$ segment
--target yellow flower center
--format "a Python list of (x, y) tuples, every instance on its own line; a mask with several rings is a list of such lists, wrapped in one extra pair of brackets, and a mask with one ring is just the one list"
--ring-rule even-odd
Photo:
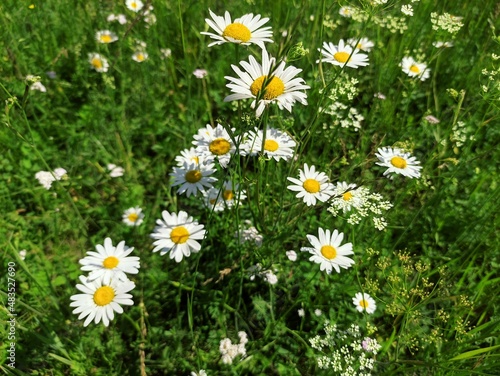
[(397, 156), (396, 156), (391, 159), (391, 164), (395, 167), (401, 169), (403, 169), (407, 167), (407, 163), (405, 159), (401, 157)]
[(115, 296), (115, 292), (113, 288), (109, 286), (102, 286), (96, 290), (93, 296), (93, 299), (95, 303), (99, 306), (105, 306), (112, 302)]
[(279, 147), (279, 145), (275, 140), (267, 139), (266, 138), (264, 145), (264, 150), (272, 152), (276, 151)]
[(248, 42), (251, 38), (251, 33), (249, 29), (244, 25), (240, 23), (232, 23), (225, 28), (222, 35), (225, 39), (232, 41), (236, 40), (242, 43)]
[(136, 54), (136, 57), (137, 61), (141, 62), (145, 60), (145, 56), (141, 53), (137, 53), (139, 54)]
[(419, 66), (417, 66), (413, 64), (413, 65), (410, 66), (409, 70), (414, 73), (418, 73), (416, 74), (420, 73), (420, 69), (417, 67)]
[(172, 241), (176, 244), (182, 244), (186, 242), (189, 238), (189, 232), (184, 226), (180, 226), (175, 228), (171, 231), (170, 237)]
[(104, 268), (108, 269), (112, 269), (116, 267), (119, 263), (119, 259), (114, 256), (108, 256), (103, 262), (103, 264)]
[(345, 201), (349, 201), (351, 200), (353, 196), (351, 192), (347, 192), (342, 195), (344, 196), (342, 196)]
[(190, 170), (192, 171), (188, 171), (185, 175), (185, 180), (190, 183), (195, 183), (202, 179), (202, 173), (198, 170)]
[(358, 43), (356, 47), (356, 48), (361, 49), (362, 49), (362, 44), (360, 43)]
[(229, 201), (233, 199), (234, 198), (234, 194), (232, 190), (226, 190), (223, 192), (223, 196), (224, 200)]
[[(263, 98), (265, 100), (271, 100), (276, 98), (284, 93), (285, 87), (283, 82), (279, 77), (274, 76), (270, 82), (268, 82), (265, 88), (265, 92)], [(262, 90), (262, 86), (267, 77), (267, 76), (263, 75), (258, 78), (251, 84), (250, 89), (251, 93), (255, 96)]]
[(133, 213), (129, 214), (127, 218), (128, 218), (128, 220), (132, 222), (136, 222), (138, 220), (139, 216), (137, 213)]
[(100, 41), (103, 43), (110, 43), (112, 42), (112, 38), (111, 36), (106, 34), (107, 35), (101, 35), (100, 37)]
[(303, 183), (303, 187), (307, 192), (312, 193), (316, 193), (320, 191), (320, 184), (317, 180), (313, 179), (306, 179)]
[(226, 139), (222, 138), (217, 138), (219, 139), (216, 139), (210, 143), (209, 148), (210, 152), (216, 155), (223, 155), (228, 153), (230, 149), (231, 145), (230, 144)]
[(350, 54), (342, 51), (343, 52), (338, 52), (333, 55), (333, 58), (339, 62), (344, 63), (346, 63), (349, 59)]
[(134, 9), (136, 9), (138, 6), (136, 2), (132, 2), (131, 4), (130, 2), (130, 7)]
[(359, 305), (363, 308), (366, 309), (369, 305), (368, 301), (364, 299), (363, 299), (359, 301)]
[(194, 163), (199, 164), (199, 157), (197, 156), (193, 156), (195, 157), (191, 157), (191, 161), (196, 162)]
[(103, 66), (101, 59), (97, 58), (93, 58), (91, 61), (91, 65), (95, 68), (97, 69), (101, 69)]
[(337, 254), (337, 252), (335, 248), (333, 246), (329, 245), (325, 245), (321, 247), (321, 254), (326, 258), (330, 260), (335, 258)]

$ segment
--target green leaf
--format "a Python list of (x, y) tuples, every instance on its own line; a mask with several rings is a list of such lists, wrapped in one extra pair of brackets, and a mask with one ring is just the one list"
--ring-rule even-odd
[(500, 347), (500, 345), (495, 345), (497, 346), (486, 347), (488, 348), (482, 348), (466, 352), (452, 358), (449, 360), (452, 361), (461, 360), (470, 358), (483, 353), (488, 352)]

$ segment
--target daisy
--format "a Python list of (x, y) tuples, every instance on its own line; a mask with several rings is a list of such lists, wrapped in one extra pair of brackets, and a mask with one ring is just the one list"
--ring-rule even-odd
[(158, 220), (156, 223), (160, 225), (155, 228), (155, 232), (151, 234), (152, 239), (156, 239), (153, 244), (155, 247), (152, 252), (160, 251), (160, 254), (163, 255), (170, 252), (170, 259), (175, 259), (176, 262), (180, 262), (183, 257), (189, 257), (191, 252), (196, 253), (200, 251), (201, 245), (195, 240), (202, 240), (205, 235), (204, 225), (199, 224), (184, 211), (180, 211), (178, 214), (174, 212), (170, 213), (163, 211), (162, 216), (164, 221)]
[(354, 13), (355, 9), (353, 7), (347, 6), (342, 6), (339, 11), (339, 14), (342, 16), (347, 18), (351, 18), (353, 13)]
[(140, 266), (139, 257), (126, 257), (135, 249), (132, 247), (125, 247), (125, 241), (120, 242), (114, 247), (112, 241), (109, 237), (104, 240), (104, 245), (96, 245), (96, 252), (91, 251), (87, 252), (87, 256), (79, 261), (82, 266), (81, 270), (86, 271), (90, 271), (87, 280), (91, 281), (102, 278), (103, 284), (109, 285), (112, 279), (117, 279), (121, 281), (128, 281), (126, 273), (137, 274)]
[(325, 42), (323, 44), (323, 48), (318, 50), (323, 55), (321, 59), (316, 61), (316, 63), (322, 62), (326, 62), (335, 65), (344, 67), (345, 66), (356, 69), (360, 66), (365, 66), (369, 65), (368, 60), (368, 55), (359, 52), (359, 48), (353, 49), (349, 44), (345, 44), (343, 39), (340, 39), (338, 46), (337, 46), (330, 42), (329, 43)]
[(146, 52), (142, 51), (137, 51), (132, 55), (132, 59), (135, 61), (140, 63), (143, 62), (148, 59), (148, 55)]
[(367, 52), (370, 52), (373, 47), (374, 47), (374, 43), (367, 38), (362, 38), (358, 40), (357, 38), (351, 38), (347, 40), (347, 43), (351, 46), (356, 46), (357, 49)]
[(71, 296), (70, 299), (74, 301), (70, 303), (70, 307), (76, 307), (71, 313), (80, 314), (77, 319), (81, 319), (87, 317), (83, 325), (86, 327), (92, 320), (97, 325), (102, 319), (103, 325), (108, 326), (110, 321), (114, 319), (114, 312), (123, 313), (123, 309), (120, 305), (133, 305), (132, 295), (127, 293), (132, 290), (135, 286), (134, 282), (130, 281), (120, 281), (117, 279), (112, 280), (109, 284), (103, 283), (103, 279), (97, 279), (89, 282), (86, 277), (80, 275), (80, 280), (83, 284), (77, 284), (76, 288), (84, 293)]
[(250, 56), (248, 61), (241, 61), (240, 64), (246, 71), (242, 71), (238, 66), (232, 65), (233, 70), (235, 71), (239, 78), (228, 76), (224, 77), (232, 83), (226, 85), (234, 93), (224, 98), (224, 102), (252, 98), (251, 108), (257, 107), (256, 114), (258, 118), (263, 113), (265, 106), (271, 103), (277, 103), (280, 110), (284, 108), (291, 112), (293, 104), (297, 101), (307, 106), (307, 94), (299, 90), (310, 89), (302, 78), (294, 77), (303, 70), (290, 66), (285, 69), (285, 62), (283, 61), (275, 68), (276, 63), (275, 58), (270, 56), (264, 48), (262, 51), (262, 65), (258, 63), (254, 57)]
[[(223, 126), (219, 124), (213, 129), (208, 123), (207, 126), (198, 130), (198, 133), (194, 137), (193, 143), (196, 147), (197, 152), (204, 156), (209, 156), (217, 159), (222, 167), (226, 168), (230, 160), (231, 156), (235, 151), (236, 149), (235, 145), (228, 132)], [(235, 132), (234, 128), (230, 131)]]
[(389, 168), (383, 173), (384, 176), (390, 173), (402, 174), (403, 175), (410, 178), (416, 178), (420, 177), (420, 170), (422, 167), (417, 165), (421, 163), (415, 159), (417, 157), (411, 157), (410, 153), (406, 153), (398, 148), (383, 147), (378, 149), (376, 155), (379, 160), (376, 164), (380, 166), (384, 166)]
[(309, 241), (313, 247), (302, 247), (300, 251), (312, 253), (312, 255), (309, 260), (320, 264), (320, 271), (326, 270), (329, 275), (332, 271), (332, 266), (340, 274), (340, 268), (347, 269), (353, 265), (354, 261), (350, 258), (345, 256), (353, 254), (352, 248), (352, 244), (348, 243), (341, 245), (344, 235), (343, 233), (339, 233), (336, 229), (331, 234), (330, 230), (324, 230), (319, 227), (319, 238), (313, 235), (306, 235)]
[(130, 10), (134, 12), (138, 12), (142, 9), (144, 5), (141, 0), (126, 0), (126, 7)]
[(182, 167), (186, 163), (190, 164), (194, 163), (196, 164), (213, 163), (214, 160), (213, 155), (203, 155), (199, 152), (193, 147), (189, 149), (185, 149), (181, 151), (180, 155), (176, 156), (175, 159), (178, 167)]
[(109, 71), (108, 70), (109, 66), (108, 61), (104, 57), (97, 53), (92, 53), (88, 54), (88, 60), (92, 68), (96, 71), (101, 73)]
[(169, 175), (175, 177), (172, 186), (181, 185), (177, 191), (178, 194), (182, 194), (186, 192), (188, 198), (191, 194), (196, 195), (198, 191), (203, 193), (206, 188), (211, 188), (214, 182), (218, 180), (214, 177), (209, 176), (216, 172), (214, 163), (201, 164), (193, 163), (184, 163), (183, 167), (174, 167), (174, 171)]
[(369, 315), (375, 312), (376, 308), (376, 304), (373, 298), (369, 295), (365, 293), (358, 292), (352, 300), (354, 305), (355, 305), (357, 310), (360, 312), (366, 311)]
[(249, 135), (248, 145), (250, 146), (249, 153), (251, 155), (256, 155), (263, 150), (266, 157), (273, 158), (277, 161), (283, 159), (286, 161), (290, 160), (293, 156), (294, 151), (293, 149), (296, 145), (295, 141), (285, 132), (272, 128), (266, 129), (265, 141), (263, 135), (263, 131), (255, 127), (255, 131), (251, 131)]
[(334, 193), (332, 184), (327, 180), (329, 180), (325, 173), (321, 172), (316, 172), (314, 165), (309, 168), (307, 164), (304, 164), (304, 170), (299, 170), (299, 179), (287, 177), (287, 179), (296, 185), (287, 186), (288, 189), (299, 192), (296, 196), (298, 198), (302, 198), (307, 205), (307, 206), (316, 205), (316, 200), (324, 202), (328, 200)]
[(405, 73), (410, 77), (416, 77), (423, 81), (430, 77), (430, 70), (428, 69), (426, 64), (417, 62), (411, 57), (404, 57), (399, 65), (404, 73)]
[(126, 210), (123, 214), (122, 218), (123, 222), (129, 226), (138, 226), (143, 222), (144, 214), (143, 212), (142, 214), (142, 209), (139, 207), (134, 207)]
[(437, 42), (433, 42), (432, 45), (437, 48), (450, 48), (454, 46), (453, 42), (449, 41), (435, 41)]
[(263, 18), (259, 15), (254, 16), (252, 13), (243, 15), (242, 17), (236, 19), (232, 23), (230, 14), (226, 10), (224, 17), (218, 16), (209, 9), (210, 15), (212, 19), (205, 19), (206, 23), (217, 33), (205, 32), (201, 32), (201, 34), (207, 35), (216, 41), (207, 46), (220, 45), (228, 42), (245, 45), (256, 44), (262, 49), (265, 49), (264, 42), (272, 43), (272, 34), (271, 27), (260, 27), (269, 21), (269, 18)]
[(356, 184), (348, 184), (345, 182), (338, 182), (334, 190), (334, 197), (331, 204), (337, 209), (341, 209), (344, 213), (350, 211), (352, 207), (358, 207), (364, 200), (357, 193), (357, 188)]
[(96, 35), (96, 39), (99, 43), (108, 44), (114, 42), (118, 40), (118, 38), (116, 34), (108, 30), (103, 30), (101, 31), (97, 31)]
[(207, 207), (216, 211), (223, 211), (227, 206), (228, 208), (238, 204), (247, 197), (244, 190), (239, 191), (239, 184), (234, 183), (230, 181), (225, 181), (221, 189), (213, 187), (206, 192), (206, 196), (205, 203)]

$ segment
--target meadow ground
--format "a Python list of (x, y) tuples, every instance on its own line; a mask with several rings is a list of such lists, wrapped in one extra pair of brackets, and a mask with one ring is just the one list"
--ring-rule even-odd
[(227, 1), (3, 0), (0, 5), (0, 98), (2, 102), (0, 145), (0, 237), (2, 318), (0, 368), (4, 374), (28, 375), (498, 375), (499, 363), (499, 196), (498, 175), (500, 120), (500, 6), (493, 0)]

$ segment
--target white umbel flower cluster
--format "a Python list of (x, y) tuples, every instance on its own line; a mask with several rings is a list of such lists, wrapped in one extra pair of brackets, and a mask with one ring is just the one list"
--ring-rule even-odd
[(241, 330), (238, 334), (241, 343), (237, 344), (233, 344), (229, 338), (224, 338), (220, 343), (219, 349), (222, 356), (222, 362), (225, 364), (232, 364), (235, 358), (240, 355), (243, 359), (246, 355), (246, 351), (245, 346), (248, 341), (247, 334)]

